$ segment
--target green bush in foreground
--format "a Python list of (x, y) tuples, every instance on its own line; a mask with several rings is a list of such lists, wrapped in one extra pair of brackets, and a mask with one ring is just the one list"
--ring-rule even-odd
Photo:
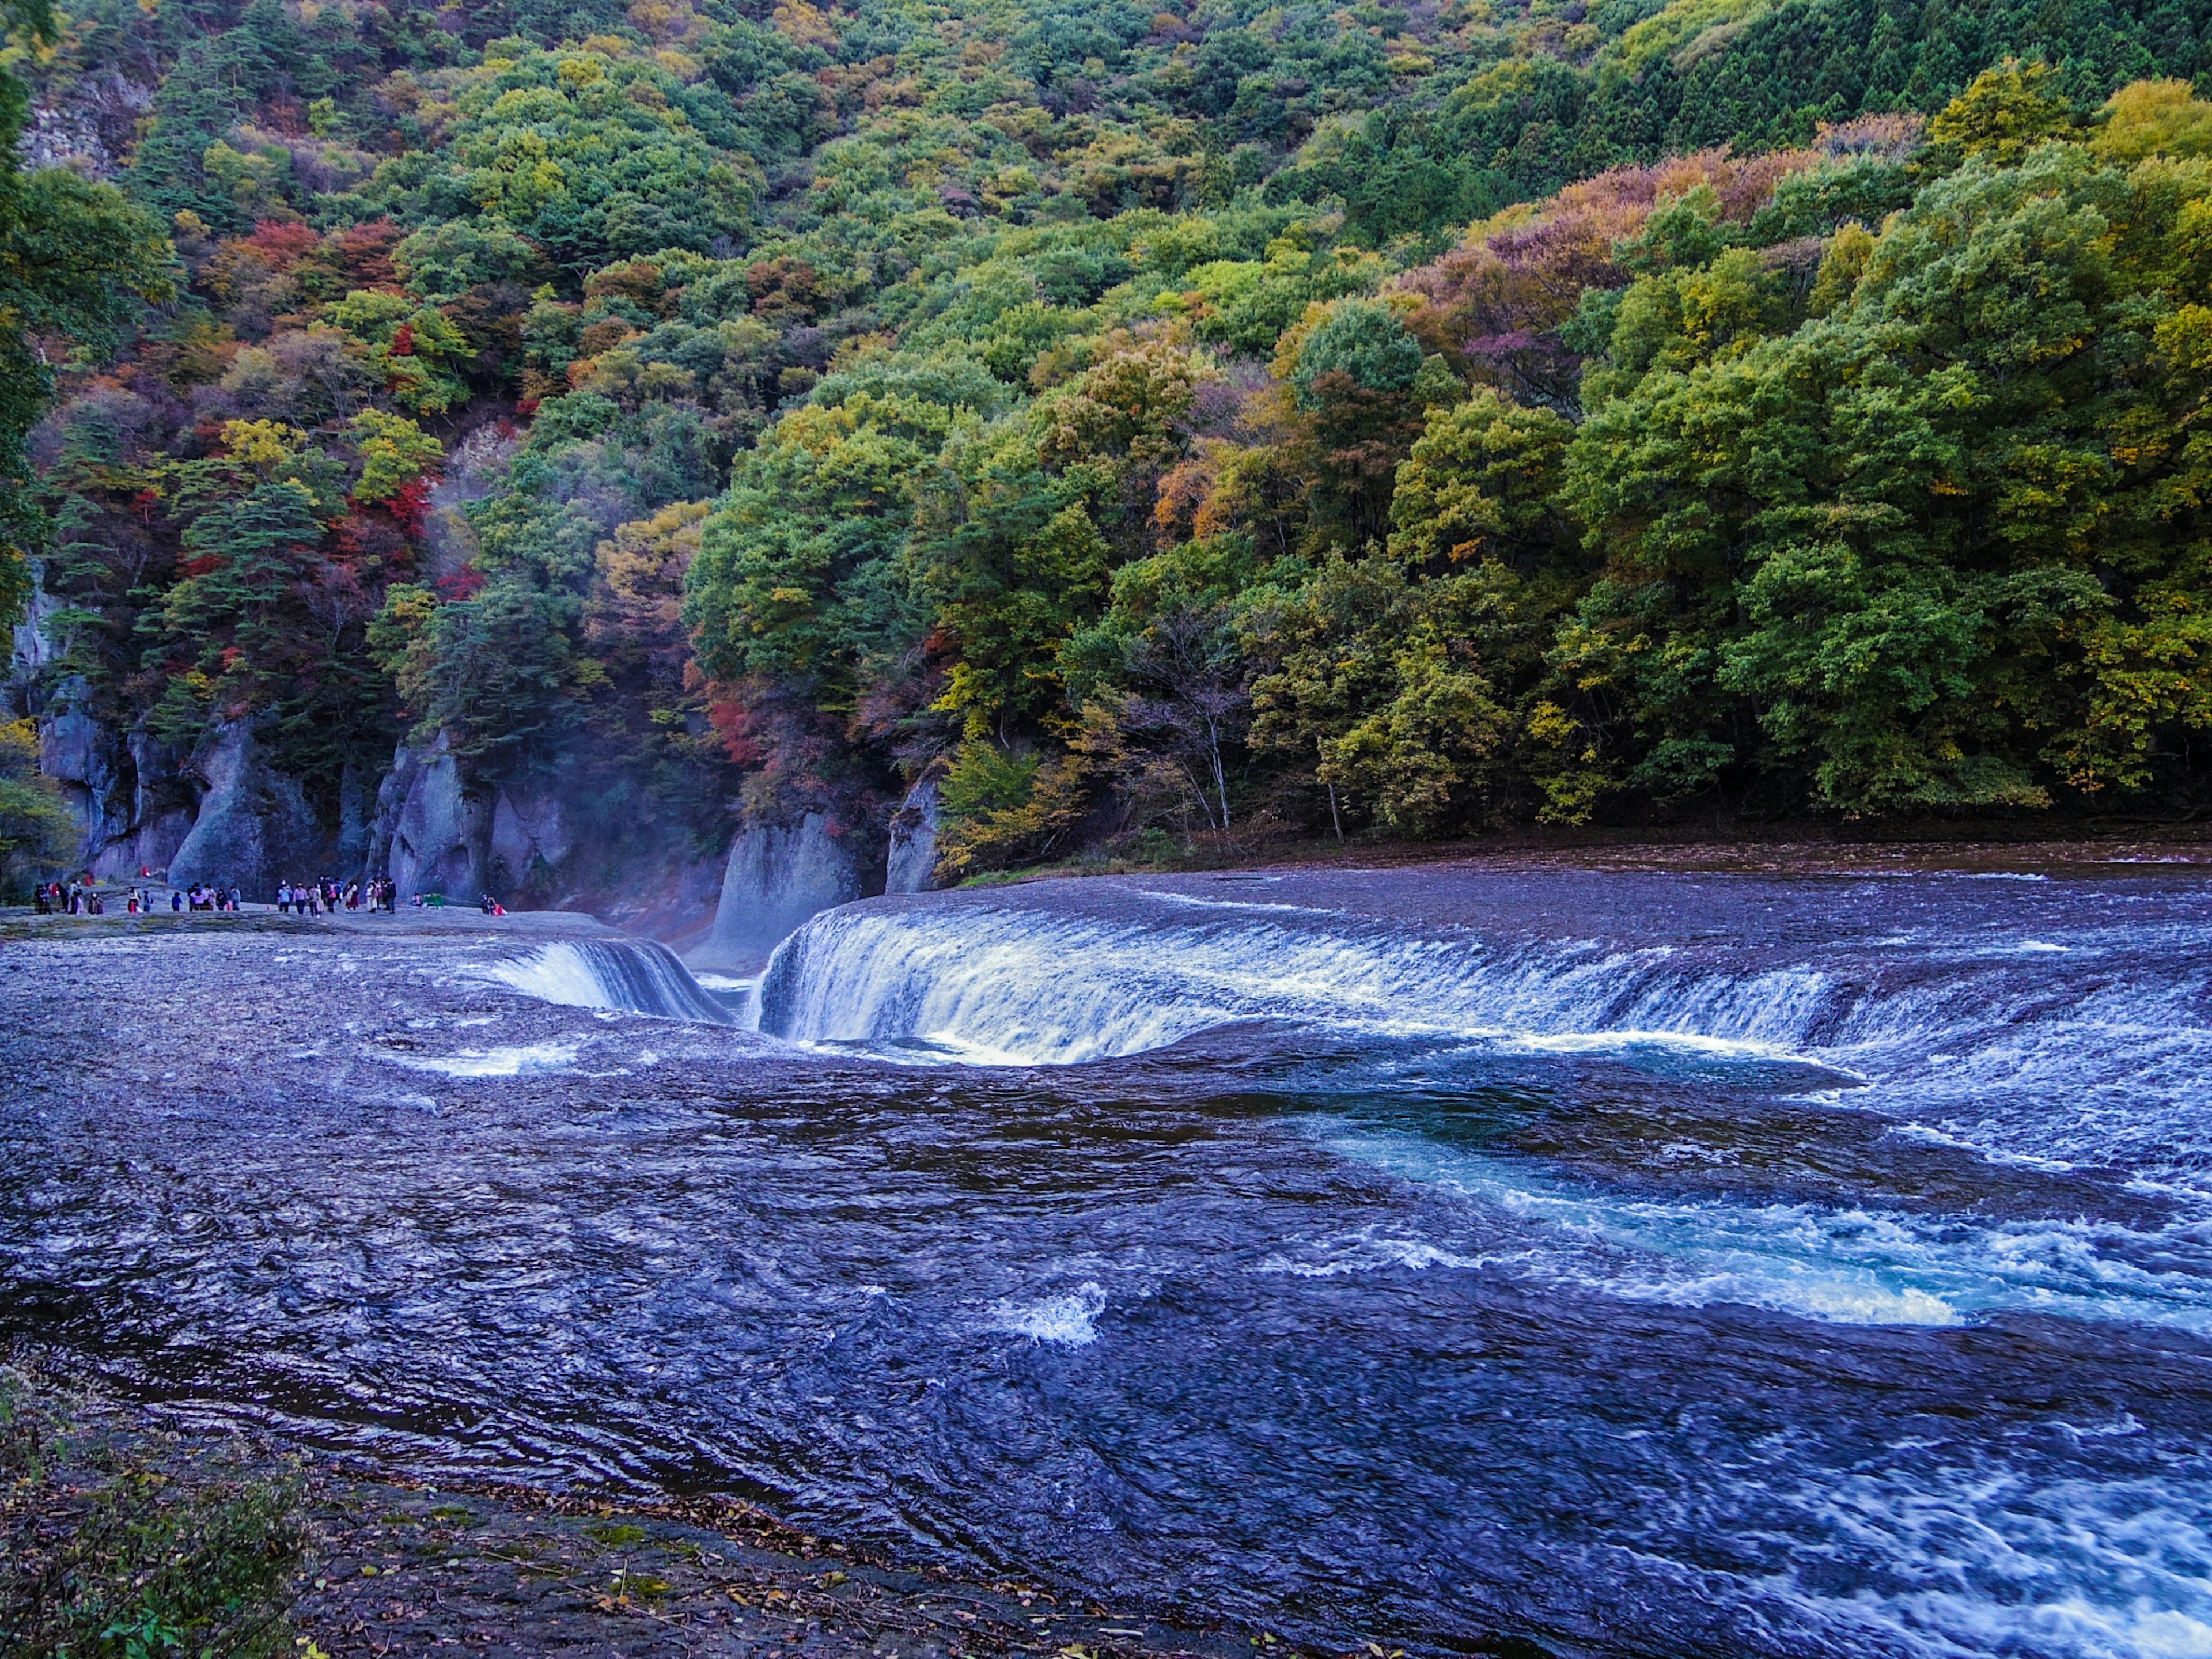
[(21, 1370), (0, 1367), (0, 1650), (20, 1659), (152, 1659), (172, 1655), (202, 1659), (247, 1659), (292, 1650), (285, 1614), (290, 1582), (304, 1555), (307, 1537), (294, 1485), (258, 1476), (230, 1460), (201, 1460), (181, 1470), (173, 1459), (156, 1468), (145, 1442), (74, 1424), (65, 1404), (39, 1378)]

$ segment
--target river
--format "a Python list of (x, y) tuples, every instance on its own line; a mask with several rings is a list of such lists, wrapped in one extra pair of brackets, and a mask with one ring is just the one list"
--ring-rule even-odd
[(656, 946), (520, 931), (198, 932), (16, 942), (0, 958), (0, 1326), (72, 1350), (142, 1396), (415, 1468), (750, 1495), (804, 1526), (965, 1571), (1036, 1573), (1115, 1604), (1239, 1619), (1316, 1645), (1528, 1655), (2212, 1655), (2212, 920), (2200, 877), (2162, 870), (1762, 876), (1484, 865), (1097, 879), (866, 902), (815, 919), (757, 982), (692, 981)]

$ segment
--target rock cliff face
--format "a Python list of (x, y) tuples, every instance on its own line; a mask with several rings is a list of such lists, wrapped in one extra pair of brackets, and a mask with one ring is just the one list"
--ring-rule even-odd
[(884, 891), (890, 893), (914, 893), (932, 890), (935, 884), (934, 872), (939, 831), (939, 787), (934, 778), (915, 785), (889, 823), (890, 845)]
[(371, 872), (389, 873), (403, 900), (421, 893), (439, 893), (469, 902), (490, 890), (495, 802), (471, 786), (442, 732), (428, 750), (419, 751), (402, 744), (379, 793), (377, 818), (368, 842)]
[[(401, 901), (434, 891), (465, 903), (493, 892), (514, 907), (580, 910), (686, 951), (699, 966), (750, 969), (814, 913), (885, 889), (885, 848), (881, 827), (852, 828), (815, 812), (793, 823), (742, 826), (725, 853), (691, 828), (658, 822), (553, 777), (503, 785), (477, 775), (442, 735), (426, 747), (398, 744), (388, 770), (350, 767), (339, 781), (334, 823), (272, 761), (268, 738), (247, 721), (218, 726), (190, 752), (101, 720), (82, 681), (52, 679), (52, 647), (42, 624), (54, 606), (35, 592), (31, 616), (17, 629), (7, 702), (39, 719), (43, 769), (61, 782), (82, 830), (71, 867), (115, 878), (161, 871), (181, 885), (204, 880), (265, 901), (283, 879), (392, 878)], [(935, 783), (914, 789), (889, 829), (891, 890), (924, 891), (931, 884), (938, 830)]]
[(58, 688), (40, 724), (41, 769), (58, 781), (82, 829), (74, 865), (103, 877), (131, 877), (143, 869), (165, 869), (187, 839), (198, 808), (202, 781), (187, 772), (184, 757), (143, 732), (118, 734), (83, 708), (82, 681), (69, 680)]
[(84, 862), (90, 864), (131, 832), (134, 781), (128, 754), (121, 742), (82, 707), (77, 696), (82, 683), (64, 680), (40, 728), (41, 771), (61, 784), (64, 796), (84, 829)]
[(376, 795), (358, 866), (369, 874), (390, 874), (403, 902), (419, 893), (441, 892), (465, 902), (489, 891), (513, 908), (577, 910), (680, 949), (695, 947), (710, 931), (725, 872), (722, 857), (701, 852), (683, 832), (667, 825), (593, 811), (594, 802), (578, 800), (554, 780), (503, 787), (476, 778), (441, 738), (425, 750), (401, 744)]
[(841, 831), (824, 813), (809, 813), (795, 825), (751, 825), (740, 831), (732, 844), (713, 929), (689, 958), (695, 966), (747, 971), (764, 964), (775, 946), (816, 913), (865, 896), (867, 886), (859, 835)]
[(207, 881), (222, 888), (239, 888), (247, 898), (270, 899), (280, 881), (331, 875), (336, 849), (297, 782), (269, 765), (251, 723), (240, 721), (217, 726), (195, 751), (185, 770), (202, 786), (198, 808), (184, 841), (167, 863), (169, 880), (178, 885)]
[(575, 846), (561, 800), (556, 793), (501, 791), (495, 799), (490, 826), (489, 854), (493, 878), (500, 890), (541, 889), (552, 882)]
[(94, 179), (111, 179), (120, 171), (155, 101), (155, 88), (131, 79), (117, 68), (76, 76), (65, 99), (41, 98), (33, 105), (21, 145), (25, 163), (33, 167), (73, 166)]

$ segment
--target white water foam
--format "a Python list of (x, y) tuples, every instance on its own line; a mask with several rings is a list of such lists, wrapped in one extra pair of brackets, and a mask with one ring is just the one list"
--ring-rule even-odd
[(1393, 1240), (1384, 1247), (1364, 1234), (1324, 1243), (1316, 1255), (1273, 1259), (1276, 1272), (1364, 1271), (1395, 1266), (1479, 1267), (1631, 1299), (1691, 1306), (1735, 1302), (1842, 1324), (1944, 1326), (1999, 1310), (2135, 1322), (2212, 1335), (2212, 1279), (2178, 1267), (2164, 1272), (2142, 1263), (2175, 1259), (2177, 1246), (2197, 1257), (2192, 1228), (2148, 1235), (2112, 1222), (2045, 1218), (1994, 1223), (1801, 1204), (1750, 1205), (1723, 1200), (1651, 1200), (1547, 1183), (1526, 1166), (1441, 1147), (1419, 1137), (1318, 1121), (1311, 1126), (1339, 1155), (1421, 1185), (1454, 1191), (1512, 1224), (1494, 1248), (1454, 1254), (1419, 1242)]
[(484, 977), (545, 1002), (568, 1006), (601, 1008), (611, 1006), (595, 969), (574, 945), (564, 942), (546, 946), (526, 957), (490, 964), (483, 970)]
[(440, 1073), (455, 1078), (497, 1078), (566, 1071), (574, 1065), (580, 1048), (577, 1042), (556, 1041), (529, 1045), (465, 1049), (446, 1056), (409, 1055), (394, 1057), (400, 1063), (414, 1069)]
[(779, 950), (763, 988), (763, 1028), (799, 1042), (894, 1045), (920, 1042), (981, 1064), (1066, 1064), (1146, 1052), (1232, 1020), (1285, 1017), (1337, 1022), (1391, 1033), (1646, 1042), (1657, 1038), (1735, 1044), (1761, 1054), (1790, 1054), (1829, 988), (1819, 972), (1792, 969), (1746, 977), (1670, 969), (1669, 948), (1619, 951), (1583, 940), (1508, 949), (1472, 939), (1380, 938), (1286, 928), (1260, 921), (1233, 927), (1125, 927), (980, 908), (955, 911), (835, 912), (817, 919)]
[(1871, 1646), (1930, 1655), (2065, 1654), (2078, 1659), (2212, 1659), (2212, 1486), (2197, 1469), (2165, 1479), (2045, 1478), (2010, 1465), (1942, 1461), (1796, 1484), (1778, 1478), (1767, 1487), (1777, 1501), (1880, 1559), (1911, 1587), (1842, 1597), (1812, 1588), (1794, 1571), (1766, 1580), (1760, 1587), (1828, 1626), (1863, 1632)]
[(1028, 1302), (1004, 1299), (994, 1304), (987, 1328), (1043, 1343), (1072, 1347), (1089, 1346), (1098, 1339), (1097, 1322), (1108, 1305), (1104, 1291), (1095, 1281), (1085, 1281), (1074, 1292), (1052, 1295)]

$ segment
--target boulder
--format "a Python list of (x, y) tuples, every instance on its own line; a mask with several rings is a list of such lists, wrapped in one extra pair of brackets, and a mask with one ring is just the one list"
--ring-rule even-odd
[(269, 768), (250, 720), (217, 725), (195, 750), (186, 769), (202, 781), (203, 792), (190, 831), (167, 864), (169, 881), (179, 886), (201, 882), (240, 889), (248, 898), (270, 899), (280, 880), (308, 878), (323, 873), (332, 851), (298, 782)]
[(934, 889), (939, 825), (939, 786), (933, 777), (915, 786), (890, 822), (885, 892), (893, 894), (925, 892)]
[(817, 913), (864, 896), (864, 880), (856, 837), (842, 833), (826, 814), (815, 812), (790, 825), (753, 824), (739, 831), (730, 849), (714, 922), (706, 941), (691, 954), (694, 966), (745, 971), (763, 966), (778, 945)]

